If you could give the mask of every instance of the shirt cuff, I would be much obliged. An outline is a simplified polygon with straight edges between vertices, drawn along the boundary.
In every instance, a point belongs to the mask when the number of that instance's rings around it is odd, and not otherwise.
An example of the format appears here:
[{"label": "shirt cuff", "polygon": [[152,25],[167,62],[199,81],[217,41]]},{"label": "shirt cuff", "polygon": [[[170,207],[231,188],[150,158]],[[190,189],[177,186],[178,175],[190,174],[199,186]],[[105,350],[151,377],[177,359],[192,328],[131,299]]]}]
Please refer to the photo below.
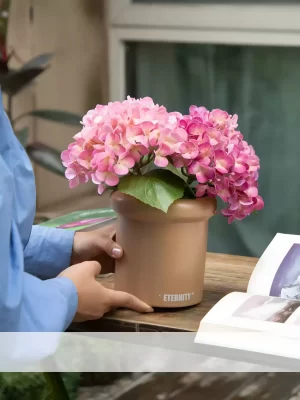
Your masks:
[{"label": "shirt cuff", "polygon": [[74,238],[74,231],[53,228],[49,228],[38,226],[33,226],[29,241],[24,251],[24,261],[25,271],[31,274],[44,279],[53,278],[57,276],[65,269],[70,266],[70,262],[72,253]]},{"label": "shirt cuff", "polygon": [[65,313],[64,326],[62,326],[62,331],[66,330],[72,322],[75,316],[78,306],[78,296],[76,288],[72,281],[68,278],[64,277],[61,277],[45,282],[48,285],[52,285],[57,286],[57,288],[63,297],[67,300],[65,309]]},{"label": "shirt cuff", "polygon": [[69,326],[73,320],[77,310],[78,304],[78,296],[76,288],[72,281],[68,278],[62,277],[51,279],[44,282],[34,276],[24,273],[24,290],[19,319],[19,326],[17,331],[22,332],[64,332]]}]

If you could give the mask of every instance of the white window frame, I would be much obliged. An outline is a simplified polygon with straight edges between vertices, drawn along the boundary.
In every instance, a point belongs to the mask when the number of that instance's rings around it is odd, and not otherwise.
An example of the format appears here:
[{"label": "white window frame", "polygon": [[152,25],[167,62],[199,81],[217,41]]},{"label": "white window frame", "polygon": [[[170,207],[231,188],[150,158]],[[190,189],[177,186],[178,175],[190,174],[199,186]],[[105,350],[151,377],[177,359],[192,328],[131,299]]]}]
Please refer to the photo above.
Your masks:
[{"label": "white window frame", "polygon": [[162,5],[158,4],[135,4],[130,0],[108,0],[109,48],[109,95],[111,101],[122,100],[126,97],[126,42],[136,41],[184,43],[237,44],[275,46],[300,46],[300,5],[283,4],[269,5],[256,4],[242,5],[235,4],[227,5],[179,4],[175,5],[169,4]]}]

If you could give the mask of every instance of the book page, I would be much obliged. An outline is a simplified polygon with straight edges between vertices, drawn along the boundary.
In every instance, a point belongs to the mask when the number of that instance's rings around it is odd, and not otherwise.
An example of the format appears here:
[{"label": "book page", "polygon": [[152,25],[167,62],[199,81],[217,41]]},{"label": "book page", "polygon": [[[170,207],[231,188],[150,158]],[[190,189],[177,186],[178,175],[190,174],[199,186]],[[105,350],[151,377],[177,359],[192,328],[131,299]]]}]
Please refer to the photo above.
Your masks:
[{"label": "book page", "polygon": [[239,293],[235,292],[226,296],[214,307],[208,313],[203,319],[200,324],[199,331],[210,331],[214,332],[223,331],[230,331],[234,332],[239,331],[253,332],[253,331],[273,333],[280,336],[300,339],[300,301],[290,300],[275,297],[247,294],[249,293]]},{"label": "book page", "polygon": [[291,300],[300,300],[300,236],[296,235],[277,234],[273,240],[267,248],[258,262],[249,281],[247,292],[253,294],[278,297]]},{"label": "book page", "polygon": [[282,299],[282,298],[234,292],[226,296],[217,303],[202,320],[194,342],[203,346],[213,355],[220,357],[240,357],[245,361],[249,359],[252,362],[269,364],[272,359],[280,364],[284,361],[289,368],[294,360],[299,367],[300,355],[300,301]]},{"label": "book page", "polygon": [[112,223],[116,220],[116,214],[112,209],[106,208],[101,209],[78,211],[74,212],[52,219],[40,224],[41,226],[53,228],[70,230],[75,231],[85,231],[94,230],[100,227],[105,226]]}]

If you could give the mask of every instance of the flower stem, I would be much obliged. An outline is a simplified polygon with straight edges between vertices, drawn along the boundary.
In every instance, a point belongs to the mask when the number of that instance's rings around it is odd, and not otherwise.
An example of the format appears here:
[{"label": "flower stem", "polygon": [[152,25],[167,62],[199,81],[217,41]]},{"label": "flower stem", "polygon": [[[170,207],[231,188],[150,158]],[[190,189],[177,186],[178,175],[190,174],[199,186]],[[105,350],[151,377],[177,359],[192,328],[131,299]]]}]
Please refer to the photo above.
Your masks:
[{"label": "flower stem", "polygon": [[185,168],[181,168],[181,171],[184,176],[190,178],[190,175],[186,172]]}]

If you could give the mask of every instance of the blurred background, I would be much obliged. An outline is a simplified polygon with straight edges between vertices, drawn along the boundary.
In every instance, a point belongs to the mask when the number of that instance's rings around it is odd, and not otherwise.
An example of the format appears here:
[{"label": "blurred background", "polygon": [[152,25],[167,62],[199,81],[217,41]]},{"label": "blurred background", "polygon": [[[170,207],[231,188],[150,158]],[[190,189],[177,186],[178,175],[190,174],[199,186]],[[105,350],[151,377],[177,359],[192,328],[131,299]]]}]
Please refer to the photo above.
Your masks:
[{"label": "blurred background", "polygon": [[[80,128],[80,118],[89,109],[112,100],[122,100],[128,95],[135,97],[149,96],[169,109],[187,113],[189,105],[194,104],[212,108],[220,108],[239,115],[239,128],[261,158],[260,192],[265,201],[265,209],[244,221],[228,226],[223,216],[216,216],[211,221],[209,243],[209,251],[259,257],[277,232],[300,234],[299,198],[300,194],[299,174],[300,122],[300,49],[299,0],[284,1],[278,0],[101,0],[0,0],[0,78],[5,105],[10,115],[16,133],[33,161],[37,187],[37,221],[58,216],[73,211],[109,206],[109,196],[98,197],[94,186],[89,184],[70,190],[59,161],[59,153],[65,149]],[[40,375],[34,377],[36,383],[19,383],[18,379],[7,374],[0,383],[4,388],[28,385],[44,388],[44,382]],[[77,388],[81,378],[77,375],[71,377],[71,386]],[[29,398],[42,398],[40,392]],[[163,400],[170,397],[149,397]]]},{"label": "blurred background", "polygon": [[[99,103],[106,103],[110,100],[122,100],[128,95],[136,97],[149,96],[169,109],[187,113],[190,104],[202,105],[208,108],[220,108],[239,115],[239,129],[253,146],[261,159],[260,191],[265,201],[265,210],[229,227],[227,221],[219,215],[212,219],[209,234],[209,251],[259,257],[277,232],[298,234],[300,225],[298,172],[299,126],[300,120],[298,95],[300,88],[300,68],[299,2],[274,0],[217,0],[173,0],[70,0],[45,2],[38,0],[1,0],[1,45],[4,50],[1,82],[5,101],[11,106],[15,132],[26,137],[29,154],[34,162],[37,186],[38,218],[52,217],[76,210],[96,208],[109,205],[108,194],[100,198],[91,183],[70,191],[59,158],[60,152],[65,149],[80,128],[79,122],[82,115]],[[5,75],[5,61],[11,71],[22,76]]]},{"label": "blurred background", "polygon": [[[58,156],[79,130],[81,116],[89,109],[112,100],[122,100],[128,95],[135,97],[149,96],[169,109],[187,113],[189,105],[194,104],[212,109],[221,108],[239,115],[239,128],[248,142],[253,145],[261,160],[260,192],[265,201],[265,209],[241,222],[229,226],[225,218],[219,215],[212,219],[209,232],[209,251],[259,257],[277,232],[298,234],[300,228],[298,169],[300,138],[299,131],[300,119],[298,95],[300,88],[300,62],[299,0],[215,0],[154,0],[71,0],[44,2],[40,0],[1,0],[1,45],[3,49],[3,68],[0,77],[5,100],[11,107],[13,125],[17,134],[26,135],[27,150],[34,163],[36,177],[38,216],[51,218],[75,210],[97,208],[109,205],[109,196],[99,197],[91,183],[70,191]],[[9,68],[8,77],[5,71],[5,59]]]},{"label": "blurred background", "polygon": [[[51,170],[43,168],[34,163],[37,188],[37,204],[38,212],[49,217],[77,209],[96,208],[101,207],[101,201],[92,185],[80,187],[73,191],[69,190],[67,182],[61,175],[62,167],[57,165],[57,156],[72,141],[72,137],[80,130],[80,121],[85,112],[97,104],[108,101],[107,25],[104,1],[90,1],[70,0],[45,2],[34,0],[1,0],[1,44],[5,51],[2,55],[2,60],[7,58],[10,71],[25,70],[29,61],[34,60],[31,71],[15,76],[9,76],[6,80],[5,69],[0,76],[4,100],[8,104],[8,94],[13,94],[12,111],[15,131],[23,133],[24,128],[29,128],[27,143],[41,143],[58,151],[45,153],[44,158]],[[68,116],[60,115],[46,115],[47,118],[36,118],[27,114],[35,110],[62,112],[66,112]],[[84,202],[84,195],[94,196],[94,200]],[[37,151],[36,158],[41,158]],[[82,199],[84,204],[79,203]]]}]

